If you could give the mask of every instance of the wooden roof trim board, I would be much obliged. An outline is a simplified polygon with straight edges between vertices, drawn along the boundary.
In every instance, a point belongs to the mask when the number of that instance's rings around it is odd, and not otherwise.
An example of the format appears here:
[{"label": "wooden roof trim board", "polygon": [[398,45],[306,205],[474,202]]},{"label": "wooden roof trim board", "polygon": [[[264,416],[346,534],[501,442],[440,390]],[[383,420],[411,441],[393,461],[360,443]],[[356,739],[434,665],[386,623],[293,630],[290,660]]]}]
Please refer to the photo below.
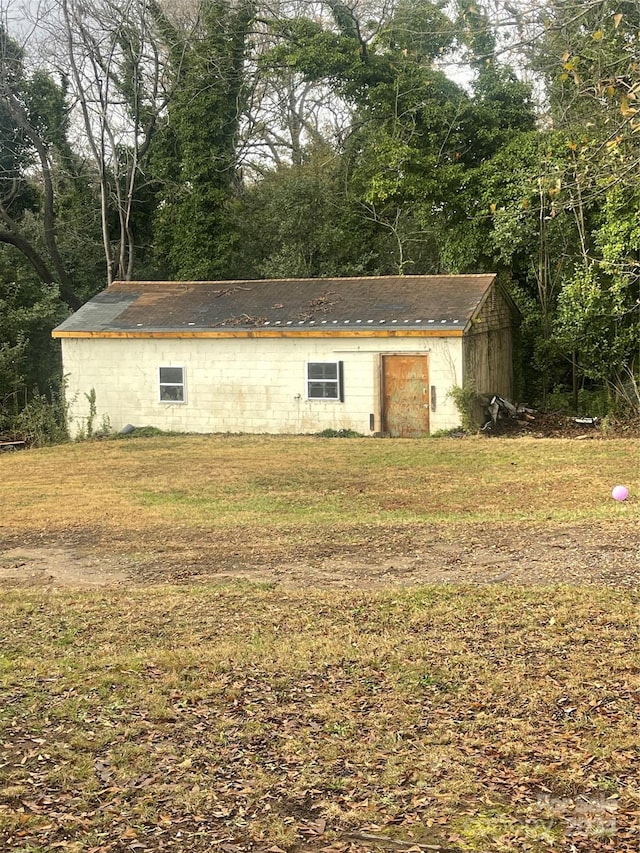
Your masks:
[{"label": "wooden roof trim board", "polygon": [[194,330],[192,331],[178,330],[173,331],[169,330],[155,331],[150,330],[102,331],[75,331],[55,330],[51,333],[54,338],[111,339],[117,338],[134,339],[201,339],[224,338],[346,338],[445,337],[463,337],[464,331],[462,327],[456,329],[439,327],[419,329],[412,328],[358,329],[311,329],[307,328],[301,329],[284,329],[264,328],[247,330],[237,329]]}]

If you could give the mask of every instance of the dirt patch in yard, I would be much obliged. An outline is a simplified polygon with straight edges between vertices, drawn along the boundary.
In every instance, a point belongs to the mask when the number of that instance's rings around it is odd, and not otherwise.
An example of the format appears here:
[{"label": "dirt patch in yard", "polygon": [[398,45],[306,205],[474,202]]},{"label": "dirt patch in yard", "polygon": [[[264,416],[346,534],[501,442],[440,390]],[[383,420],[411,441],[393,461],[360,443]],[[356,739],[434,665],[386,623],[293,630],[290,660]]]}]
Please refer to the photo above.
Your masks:
[{"label": "dirt patch in yard", "polygon": [[107,558],[68,547],[41,547],[10,548],[0,551],[0,585],[7,587],[94,587],[127,583],[131,580],[130,575],[115,562]]},{"label": "dirt patch in yard", "polygon": [[[510,534],[477,531],[468,533],[459,543],[436,541],[421,543],[420,553],[400,554],[377,561],[374,557],[363,561],[338,557],[328,558],[313,568],[314,578],[323,585],[350,586],[354,578],[368,586],[409,586],[423,584],[481,584],[507,582],[519,585],[578,584],[630,587],[640,584],[640,556],[636,540],[618,536],[612,539],[592,537],[583,529],[574,528],[561,531],[530,530],[515,538]],[[304,583],[305,572],[296,564],[280,566],[278,573],[280,579],[300,584]]]},{"label": "dirt patch in yard", "polygon": [[[149,543],[117,542],[112,549],[97,537],[72,535],[67,542],[38,543],[30,542],[21,547],[10,541],[0,544],[0,587],[88,587],[244,580],[300,588],[351,588],[408,587],[426,584],[487,584],[504,582],[517,585],[592,585],[631,588],[640,586],[640,548],[637,524],[621,528],[617,525],[529,526],[468,525],[436,529],[417,526],[362,529],[360,543],[320,542],[302,544],[292,552],[290,547],[278,547],[277,541],[261,542],[257,532],[241,531],[236,542],[211,532],[196,542],[177,539],[155,548]],[[96,544],[86,544],[95,538]]]}]

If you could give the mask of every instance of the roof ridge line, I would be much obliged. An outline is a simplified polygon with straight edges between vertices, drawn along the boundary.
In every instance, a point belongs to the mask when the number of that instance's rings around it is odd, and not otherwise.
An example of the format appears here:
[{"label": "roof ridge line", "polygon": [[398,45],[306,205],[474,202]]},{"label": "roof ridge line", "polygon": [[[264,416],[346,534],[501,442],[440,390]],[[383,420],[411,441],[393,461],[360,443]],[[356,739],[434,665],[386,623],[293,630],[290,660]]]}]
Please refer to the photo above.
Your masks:
[{"label": "roof ridge line", "polygon": [[175,279],[151,280],[145,279],[123,280],[119,279],[111,282],[109,288],[116,285],[233,285],[240,286],[244,284],[258,284],[296,282],[338,282],[361,281],[402,280],[433,279],[480,278],[495,278],[497,273],[472,273],[446,274],[422,274],[400,275],[394,274],[374,276],[344,276],[322,277],[299,277],[256,279],[187,280]]}]

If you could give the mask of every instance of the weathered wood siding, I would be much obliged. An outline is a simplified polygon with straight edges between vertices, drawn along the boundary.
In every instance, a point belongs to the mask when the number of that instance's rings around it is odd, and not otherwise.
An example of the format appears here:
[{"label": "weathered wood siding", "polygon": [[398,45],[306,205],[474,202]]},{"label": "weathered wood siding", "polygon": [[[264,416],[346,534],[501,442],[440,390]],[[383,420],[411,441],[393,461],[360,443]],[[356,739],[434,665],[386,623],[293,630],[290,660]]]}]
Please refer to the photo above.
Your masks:
[{"label": "weathered wood siding", "polygon": [[[470,325],[463,339],[463,382],[472,381],[478,395],[498,394],[511,400],[513,393],[513,307],[501,289],[494,283],[478,313]],[[476,415],[479,422],[482,418],[482,405],[478,403]]]}]

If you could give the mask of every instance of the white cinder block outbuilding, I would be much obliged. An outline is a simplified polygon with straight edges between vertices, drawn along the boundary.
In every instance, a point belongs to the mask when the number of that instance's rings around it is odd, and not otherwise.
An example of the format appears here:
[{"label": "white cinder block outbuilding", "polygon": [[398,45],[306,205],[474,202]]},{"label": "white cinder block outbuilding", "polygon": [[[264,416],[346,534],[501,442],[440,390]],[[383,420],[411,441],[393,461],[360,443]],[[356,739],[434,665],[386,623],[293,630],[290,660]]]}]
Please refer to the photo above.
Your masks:
[{"label": "white cinder block outbuilding", "polygon": [[[517,310],[493,275],[459,275],[455,276],[394,276],[365,278],[199,282],[115,282],[55,329],[52,335],[61,340],[72,436],[83,431],[92,415],[94,428],[106,419],[115,431],[129,424],[182,432],[313,433],[329,429],[398,436],[417,436],[458,426],[461,418],[448,391],[471,380],[477,392],[512,397],[513,324]],[[89,399],[94,398],[95,414],[91,415]]]}]

